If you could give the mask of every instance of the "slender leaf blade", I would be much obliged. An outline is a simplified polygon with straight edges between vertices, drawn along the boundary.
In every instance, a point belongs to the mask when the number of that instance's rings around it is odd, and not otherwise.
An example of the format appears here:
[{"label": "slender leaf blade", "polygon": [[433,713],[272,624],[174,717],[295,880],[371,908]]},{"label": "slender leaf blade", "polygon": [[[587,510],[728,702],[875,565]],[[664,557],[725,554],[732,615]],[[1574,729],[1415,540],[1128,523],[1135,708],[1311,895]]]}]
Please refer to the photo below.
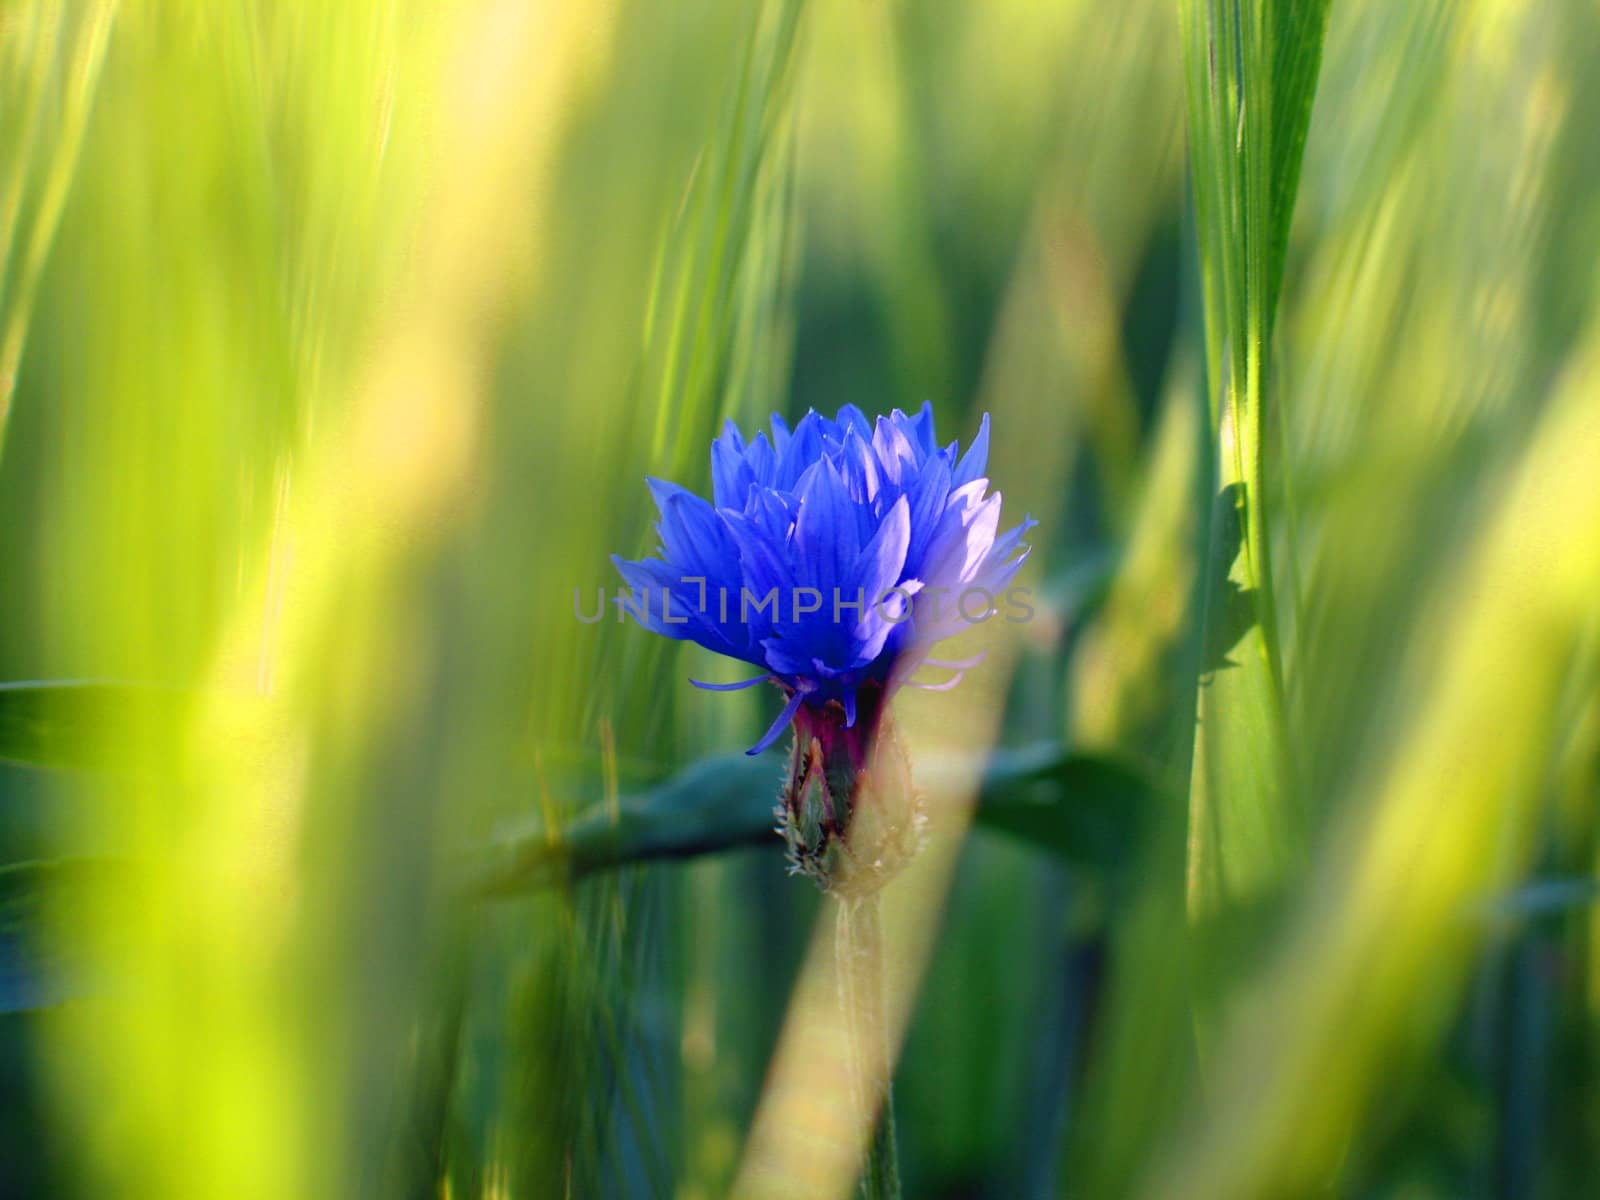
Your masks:
[{"label": "slender leaf blade", "polygon": [[106,730],[127,727],[143,713],[149,713],[151,701],[162,693],[158,688],[113,682],[63,680],[55,681],[0,683],[0,762],[29,767],[64,768],[97,768],[109,765],[111,758],[107,748]]},{"label": "slender leaf blade", "polygon": [[1227,0],[1213,4],[1188,0],[1182,5],[1189,104],[1191,154],[1206,319],[1216,488],[1205,570],[1204,654],[1191,785],[1189,892],[1191,913],[1201,918],[1268,890],[1295,859],[1301,834],[1285,720],[1283,666],[1272,563],[1274,536],[1265,496],[1267,405],[1271,401],[1269,352],[1293,206],[1326,25],[1326,0]]},{"label": "slender leaf blade", "polygon": [[[751,845],[782,844],[773,832],[773,805],[779,781],[771,760],[737,755],[707,759],[636,795],[593,806],[561,830],[540,826],[513,832],[467,862],[466,890],[482,896],[512,895],[630,865],[716,853]],[[1112,869],[1129,860],[1158,796],[1156,789],[1136,768],[1110,757],[1075,753],[1047,743],[993,752],[984,771],[976,816],[980,826],[1010,835],[1083,868]],[[938,787],[939,765],[933,762],[924,773],[924,786]]]}]

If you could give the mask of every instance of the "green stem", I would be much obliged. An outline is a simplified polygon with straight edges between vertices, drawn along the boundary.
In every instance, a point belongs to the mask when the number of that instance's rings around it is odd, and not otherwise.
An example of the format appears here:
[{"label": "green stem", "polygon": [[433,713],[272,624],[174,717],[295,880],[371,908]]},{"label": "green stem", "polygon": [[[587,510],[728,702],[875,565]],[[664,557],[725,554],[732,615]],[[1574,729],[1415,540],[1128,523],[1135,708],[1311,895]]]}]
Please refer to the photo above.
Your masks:
[{"label": "green stem", "polygon": [[841,1008],[844,1015],[856,1109],[874,1127],[866,1148],[861,1178],[862,1200],[900,1200],[901,1192],[892,1090],[891,1058],[885,1018],[880,917],[876,895],[838,898],[835,950]]},{"label": "green stem", "polygon": [[[49,251],[64,209],[82,145],[119,0],[101,0],[85,19],[67,79],[60,128],[15,285],[0,323],[0,453],[4,450],[6,433],[31,313]],[[16,220],[17,193],[5,199],[3,252],[8,258]],[[27,161],[18,160],[17,172],[27,170]],[[34,69],[44,71],[47,65],[39,62]],[[31,140],[24,140],[25,151]]]}]

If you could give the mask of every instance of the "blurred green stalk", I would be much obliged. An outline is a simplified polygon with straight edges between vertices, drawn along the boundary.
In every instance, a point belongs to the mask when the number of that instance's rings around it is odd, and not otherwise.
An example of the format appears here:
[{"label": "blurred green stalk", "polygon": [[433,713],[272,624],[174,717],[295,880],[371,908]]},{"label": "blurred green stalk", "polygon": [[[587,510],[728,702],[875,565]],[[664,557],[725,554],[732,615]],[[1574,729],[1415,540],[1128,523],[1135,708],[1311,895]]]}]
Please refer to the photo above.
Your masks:
[{"label": "blurred green stalk", "polygon": [[900,1200],[901,1192],[889,1049],[885,1027],[881,925],[877,895],[838,898],[835,944],[836,966],[840,1003],[844,1016],[856,1109],[871,1126],[861,1176],[862,1200]]},{"label": "blurred green stalk", "polygon": [[[26,342],[28,326],[44,268],[71,187],[118,4],[116,0],[102,0],[91,9],[76,37],[60,126],[51,153],[50,164],[11,295],[7,297],[11,252],[30,158],[40,130],[41,98],[50,73],[45,63],[36,61],[28,77],[23,136],[15,171],[0,207],[0,301],[7,301],[0,317],[0,453],[3,457],[17,374]],[[41,13],[30,13],[44,53],[53,52],[62,30],[46,28]],[[57,26],[62,14],[51,12]]]}]

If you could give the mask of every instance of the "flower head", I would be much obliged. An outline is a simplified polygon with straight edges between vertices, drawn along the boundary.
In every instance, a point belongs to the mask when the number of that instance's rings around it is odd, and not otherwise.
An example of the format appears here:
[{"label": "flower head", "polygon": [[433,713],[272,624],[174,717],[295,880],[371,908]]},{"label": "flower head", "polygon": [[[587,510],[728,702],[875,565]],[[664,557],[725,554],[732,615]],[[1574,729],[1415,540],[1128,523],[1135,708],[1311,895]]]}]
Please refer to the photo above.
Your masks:
[{"label": "flower head", "polygon": [[886,696],[924,664],[933,645],[988,614],[1025,559],[1028,521],[1000,534],[1001,494],[987,492],[988,417],[965,453],[936,441],[931,405],[911,417],[898,410],[873,424],[855,406],[844,406],[833,421],[811,411],[791,430],[779,416],[748,442],[731,420],[711,447],[713,493],[710,501],[674,484],[649,479],[660,514],[658,555],[638,561],[612,558],[624,580],[646,602],[628,607],[646,628],[752,664],[763,673],[738,685],[696,685],[727,691],[771,680],[787,695],[786,707],[751,753],[768,747],[803,708],[837,714],[839,728],[854,728],[859,712],[878,713]]}]

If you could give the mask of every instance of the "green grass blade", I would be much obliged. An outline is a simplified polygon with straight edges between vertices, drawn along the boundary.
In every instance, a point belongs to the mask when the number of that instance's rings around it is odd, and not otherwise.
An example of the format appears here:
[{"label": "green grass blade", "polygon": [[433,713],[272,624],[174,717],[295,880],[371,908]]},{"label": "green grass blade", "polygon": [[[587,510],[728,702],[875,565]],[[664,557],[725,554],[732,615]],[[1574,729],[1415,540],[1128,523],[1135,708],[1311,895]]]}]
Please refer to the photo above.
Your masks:
[{"label": "green grass blade", "polygon": [[[773,830],[773,804],[778,781],[771,759],[734,755],[694,764],[653,789],[591,808],[562,829],[539,828],[507,837],[465,870],[469,892],[502,897],[651,860],[685,858],[752,845],[781,845]],[[1105,871],[1127,863],[1157,800],[1154,787],[1134,768],[1111,758],[1070,753],[1055,745],[995,750],[985,767],[977,814],[980,826],[1003,832],[1082,867]],[[938,763],[929,763],[920,786],[937,791],[942,773]]]},{"label": "green grass blade", "polygon": [[0,762],[29,767],[68,768],[96,768],[111,765],[106,746],[106,730],[113,728],[127,729],[151,709],[151,702],[162,698],[162,689],[92,681],[50,681],[0,683]]},{"label": "green grass blade", "polygon": [[[8,279],[12,246],[31,154],[37,139],[40,95],[52,71],[42,54],[15,74],[29,91],[25,129],[16,161],[8,164],[4,201],[0,201],[0,455],[4,450],[17,374],[37,293],[78,163],[119,1],[96,0],[85,16],[42,40],[45,53],[55,52],[55,39],[65,34],[69,56],[61,86],[59,126],[52,140],[38,199],[14,279]],[[45,20],[36,7],[28,16],[35,21]],[[9,109],[10,94],[5,95],[0,104]]]},{"label": "green grass blade", "polygon": [[1500,498],[1450,571],[1435,580],[1429,636],[1418,636],[1410,662],[1420,688],[1384,741],[1351,777],[1340,817],[1282,946],[1227,1022],[1201,1102],[1190,1102],[1187,1135],[1152,1174],[1145,1195],[1201,1199],[1314,1194],[1328,1187],[1349,1149],[1350,1131],[1374,1099],[1391,1086],[1392,1069],[1438,1032],[1484,931],[1483,901],[1513,883],[1529,861],[1544,815],[1544,765],[1565,734],[1561,702],[1573,668],[1570,649],[1593,624],[1600,587],[1600,493],[1592,483],[1600,465],[1600,410],[1592,394],[1598,339],[1571,371],[1531,447],[1499,483]]},{"label": "green grass blade", "polygon": [[1205,309],[1217,488],[1210,529],[1203,617],[1205,651],[1191,787],[1189,886],[1191,912],[1202,917],[1269,890],[1296,854],[1301,834],[1286,727],[1284,670],[1271,557],[1274,539],[1266,501],[1265,449],[1271,376],[1268,359],[1297,181],[1325,29],[1327,4],[1264,0],[1188,0],[1180,7],[1184,30],[1192,166]]},{"label": "green grass blade", "polygon": [[113,861],[89,858],[27,860],[0,866],[0,1014],[27,1012],[57,1005],[86,992],[88,981],[84,976],[82,949],[59,935],[64,915],[80,912],[84,899],[96,889],[115,885],[123,868]]},{"label": "green grass blade", "polygon": [[1307,134],[1320,71],[1330,0],[1282,0],[1273,7],[1273,57],[1271,137],[1272,153],[1269,205],[1271,228],[1268,253],[1265,313],[1269,335],[1275,323]]}]

